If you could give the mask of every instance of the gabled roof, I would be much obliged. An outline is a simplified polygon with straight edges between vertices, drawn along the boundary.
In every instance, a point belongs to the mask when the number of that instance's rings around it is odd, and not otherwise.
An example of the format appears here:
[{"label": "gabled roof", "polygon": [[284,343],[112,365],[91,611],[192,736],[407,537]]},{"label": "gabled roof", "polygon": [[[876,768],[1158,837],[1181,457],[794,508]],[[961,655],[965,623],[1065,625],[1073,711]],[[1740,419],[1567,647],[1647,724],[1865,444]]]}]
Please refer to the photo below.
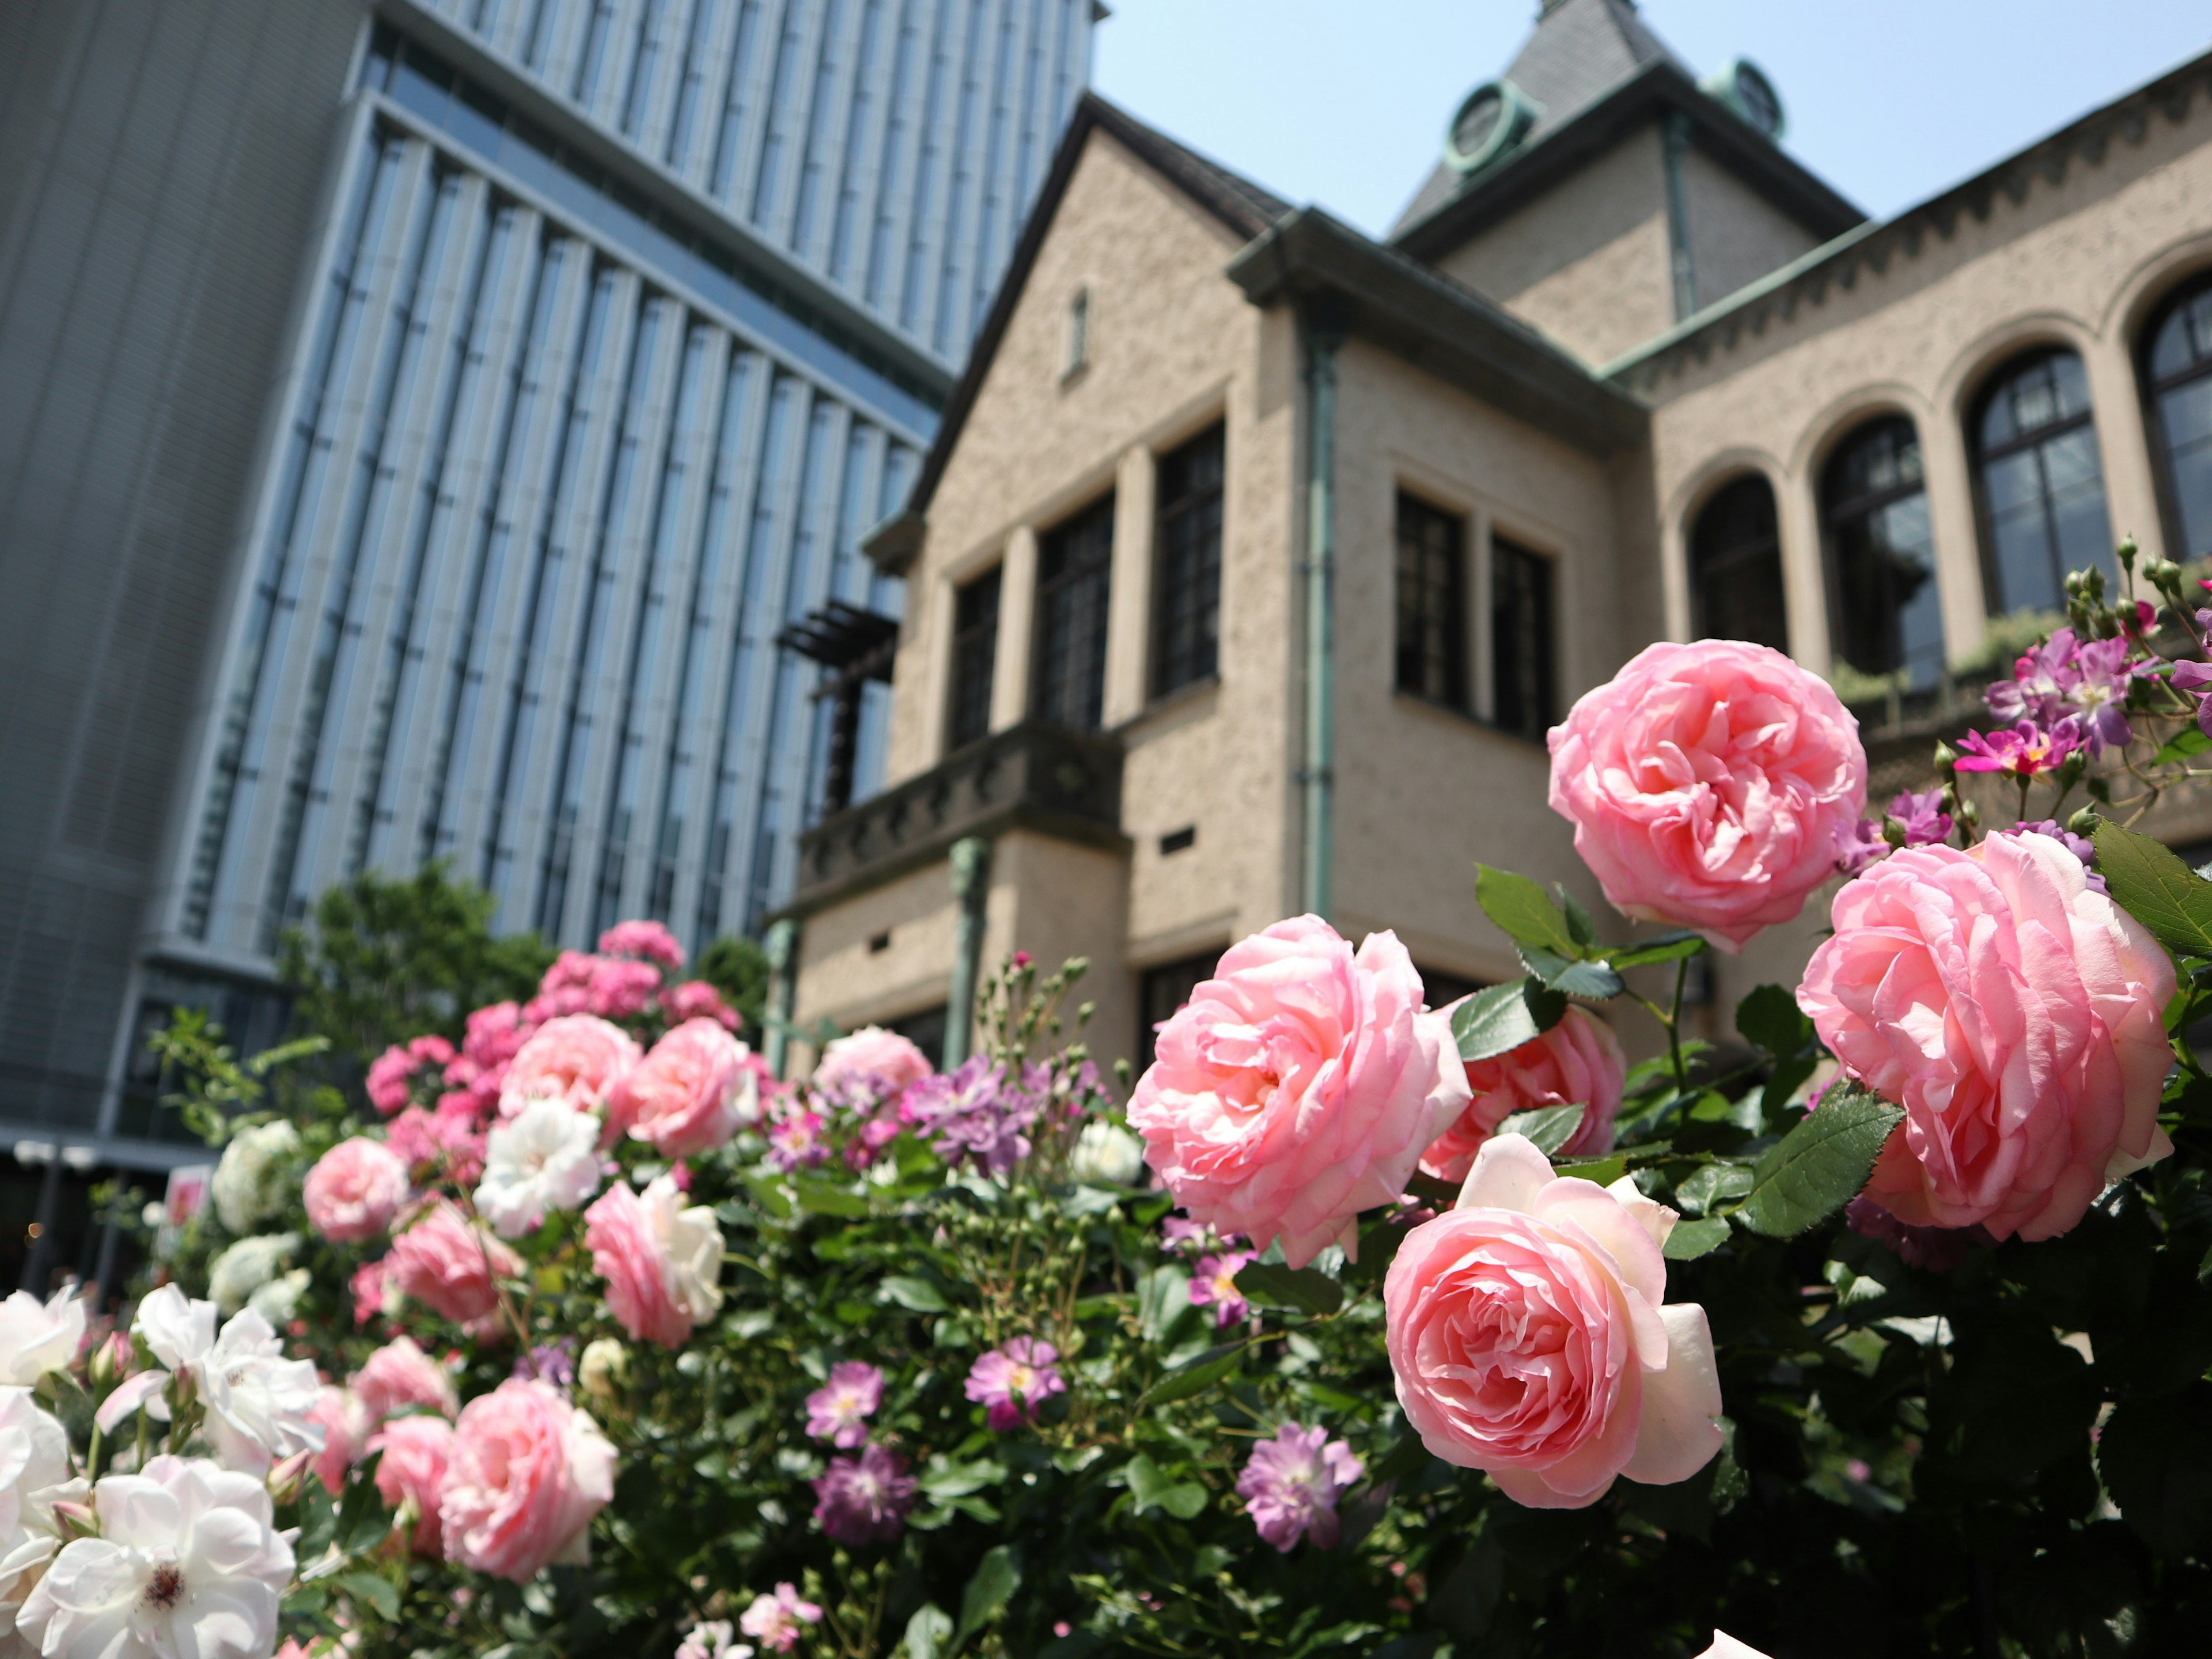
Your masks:
[{"label": "gabled roof", "polygon": [[1389,241],[1421,258],[1438,259],[1477,230],[1544,191],[1641,125],[1673,112],[1688,116],[1698,146],[1815,234],[1826,240],[1863,222],[1863,213],[1732,109],[1700,88],[1689,70],[1642,21],[1631,0],[1555,0],[1504,76],[1542,108],[1535,122],[1510,155],[1469,177],[1441,161],[1390,232]]},{"label": "gabled roof", "polygon": [[1091,133],[1104,131],[1231,231],[1249,240],[1291,210],[1289,203],[1151,128],[1088,90],[1079,100],[1023,230],[964,370],[945,406],[937,433],[904,506],[864,536],[861,548],[878,567],[891,574],[902,573],[918,548],[923,516],[1011,319],[1056,210]]}]

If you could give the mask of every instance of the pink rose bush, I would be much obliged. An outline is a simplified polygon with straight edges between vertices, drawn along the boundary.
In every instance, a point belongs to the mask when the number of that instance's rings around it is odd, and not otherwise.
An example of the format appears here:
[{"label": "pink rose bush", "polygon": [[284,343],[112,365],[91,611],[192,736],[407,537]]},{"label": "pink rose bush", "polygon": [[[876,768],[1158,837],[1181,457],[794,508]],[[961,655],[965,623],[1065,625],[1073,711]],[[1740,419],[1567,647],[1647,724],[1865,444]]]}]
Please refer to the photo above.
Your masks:
[{"label": "pink rose bush", "polygon": [[1934,844],[1895,854],[1841,890],[1832,908],[1833,933],[1813,956],[1797,1000],[1849,1074],[1905,1109],[1905,1117],[1875,1167],[1868,1194],[1909,1225],[1985,1228],[1996,1237],[2049,1238],[2071,1229],[2111,1180],[2171,1153],[2172,1145],[2158,1124],[2160,1090],[2172,1060],[2162,1016],[2177,985],[2172,961],[2143,927],[2089,884],[2081,860],[2049,836],[1996,835],[1966,850]]},{"label": "pink rose bush", "polygon": [[410,1195],[409,1167],[383,1143],[356,1135],[339,1143],[316,1163],[305,1179],[303,1198],[310,1223],[320,1236],[334,1243],[359,1243],[382,1235]]},{"label": "pink rose bush", "polygon": [[722,1299],[718,1287],[724,1241],[711,1208],[684,1206],[673,1178],[664,1176],[650,1183],[641,1195],[619,1182],[585,1212],[586,1238],[595,1272],[605,1281],[609,1309],[631,1336],[672,1349],[682,1347],[695,1326],[713,1317]]},{"label": "pink rose bush", "polygon": [[468,1222],[451,1201],[441,1199],[395,1240],[385,1261],[391,1285],[402,1296],[423,1304],[449,1321],[465,1325],[489,1318],[498,1308],[497,1280],[516,1277],[523,1271],[521,1258],[479,1224]]},{"label": "pink rose bush", "polygon": [[1330,1243],[1356,1249],[1357,1213],[1394,1200],[1436,1135],[1463,1112],[1471,1096],[1445,1018],[1423,1012],[1421,980],[1394,933],[1371,934],[1357,952],[1325,922],[1310,915],[1278,923],[1232,948],[1158,1036],[1158,1060],[1138,1084],[1128,1109],[1129,1125],[1146,1139],[1147,1161],[1194,1219],[1247,1236],[1261,1247],[1279,1238],[1290,1265],[1301,1267]]},{"label": "pink rose bush", "polygon": [[1586,1108],[1583,1118],[1561,1151],[1576,1158],[1595,1157],[1612,1149],[1614,1121],[1621,1102],[1627,1061],[1619,1040],[1607,1024],[1579,1006],[1569,1006],[1559,1024],[1504,1054],[1465,1065],[1471,1100],[1461,1115],[1424,1152],[1420,1168],[1433,1176],[1455,1182],[1465,1179],[1478,1150],[1506,1117],[1522,1111],[1577,1103]]},{"label": "pink rose bush", "polygon": [[1610,1188],[1554,1176],[1550,1163],[1523,1136],[1494,1136],[1478,1151],[1458,1207],[1414,1229],[1403,1242],[1385,1279],[1388,1350],[1401,1409],[1431,1454],[1449,1462],[1483,1470],[1515,1501],[1537,1508],[1579,1508],[1597,1502],[1620,1476],[1652,1485],[1686,1480],[1720,1451],[1722,1402],[1712,1344],[1702,1307],[1664,1303],[1668,1269],[1661,1250],[1677,1217],[1623,1178]]},{"label": "pink rose bush", "polygon": [[459,1408],[455,1385],[447,1370],[424,1352],[410,1338],[402,1334],[372,1353],[350,1379],[350,1388],[373,1419],[380,1420],[410,1407],[423,1407],[451,1419]]},{"label": "pink rose bush", "polygon": [[672,1157],[692,1157],[726,1144],[738,1130],[759,1121],[762,1066],[747,1048],[713,1018],[692,1018],[668,1031],[641,1061],[615,1082],[609,1094],[609,1117],[631,1136]]},{"label": "pink rose bush", "polygon": [[1606,684],[1584,695],[1551,734],[1550,805],[1575,824],[1574,845],[1615,908],[1631,917],[1691,927],[1732,953],[1763,928],[1795,919],[1810,892],[1825,881],[1866,799],[1867,763],[1855,721],[1826,684],[1768,647],[1713,640],[1649,646]]},{"label": "pink rose bush", "polygon": [[453,1427],[446,1473],[440,1485],[439,1522],[447,1558],[472,1570],[524,1583],[556,1559],[581,1564],[588,1559],[588,1523],[611,1498],[615,1454],[594,1422],[544,1382],[517,1378],[468,1402]]},{"label": "pink rose bush", "polygon": [[580,1113],[602,1111],[617,1085],[639,1063],[641,1056],[637,1042],[618,1026],[594,1013],[570,1013],[548,1019],[522,1044],[507,1067],[498,1105],[501,1118],[515,1118],[532,1101],[554,1099]]},{"label": "pink rose bush", "polygon": [[407,1538],[410,1553],[422,1559],[437,1560],[445,1556],[441,1505],[455,1433],[453,1425],[441,1417],[416,1415],[395,1418],[385,1423],[368,1443],[367,1449],[381,1453],[374,1480],[379,1494],[393,1510],[415,1517]]}]

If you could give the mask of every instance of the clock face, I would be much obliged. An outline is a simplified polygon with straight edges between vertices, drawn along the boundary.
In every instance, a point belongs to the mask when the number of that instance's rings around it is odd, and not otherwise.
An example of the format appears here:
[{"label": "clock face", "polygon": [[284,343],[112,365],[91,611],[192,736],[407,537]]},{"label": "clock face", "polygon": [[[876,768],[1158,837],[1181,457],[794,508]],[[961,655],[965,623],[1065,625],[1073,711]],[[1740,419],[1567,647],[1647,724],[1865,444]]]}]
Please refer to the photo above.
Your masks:
[{"label": "clock face", "polygon": [[1735,68],[1734,81],[1738,106],[1750,123],[1770,137],[1779,137],[1784,121],[1779,95],[1762,72],[1747,62],[1739,62]]},{"label": "clock face", "polygon": [[1513,149],[1536,118],[1537,112],[1509,81],[1495,81],[1479,87],[1466,98],[1453,118],[1447,136],[1444,157],[1449,164],[1464,173],[1472,173],[1490,165]]},{"label": "clock face", "polygon": [[1455,119],[1451,134],[1452,146],[1462,157],[1472,158],[1480,155],[1490,143],[1504,114],[1504,100],[1501,90],[1494,85],[1480,88],[1468,99]]}]

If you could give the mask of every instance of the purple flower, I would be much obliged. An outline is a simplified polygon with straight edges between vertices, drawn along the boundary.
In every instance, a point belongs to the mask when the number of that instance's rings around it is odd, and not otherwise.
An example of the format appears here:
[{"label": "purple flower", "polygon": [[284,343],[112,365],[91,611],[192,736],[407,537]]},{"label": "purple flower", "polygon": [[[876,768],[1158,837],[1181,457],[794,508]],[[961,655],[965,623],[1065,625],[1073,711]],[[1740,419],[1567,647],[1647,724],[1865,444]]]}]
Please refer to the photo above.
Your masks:
[{"label": "purple flower", "polygon": [[563,1339],[555,1344],[533,1346],[526,1358],[517,1359],[512,1374],[517,1378],[543,1380],[565,1394],[572,1389],[575,1378],[572,1339]]},{"label": "purple flower", "polygon": [[2046,730],[2024,720],[2013,726],[1988,735],[1969,731],[1960,741],[1960,748],[1966,751],[1955,763],[1958,770],[2000,773],[2015,778],[2030,778],[2056,770],[2073,755],[2079,743],[2074,729],[2064,722]]},{"label": "purple flower", "polygon": [[1984,700],[1995,718],[2009,726],[2025,720],[2039,725],[2052,725],[2063,715],[2069,694],[2079,677],[2075,665],[2075,637],[2071,629],[2063,628],[2056,631],[2045,644],[2033,647],[2016,660],[2012,680],[1994,682],[1984,689]]},{"label": "purple flower", "polygon": [[1332,1548],[1340,1534],[1336,1507],[1340,1495],[1364,1475],[1364,1465],[1342,1440],[1328,1442],[1325,1428],[1306,1429],[1294,1422],[1285,1422],[1273,1439],[1256,1443],[1236,1486],[1264,1540],[1286,1553],[1305,1535],[1319,1548]]},{"label": "purple flower", "polygon": [[967,1400],[987,1406],[988,1426],[1001,1432],[1034,1420],[1035,1408],[1044,1400],[1066,1389],[1056,1365],[1057,1350],[1051,1343],[1022,1335],[978,1358],[963,1385]]},{"label": "purple flower", "polygon": [[[1903,827],[1905,847],[1939,843],[1948,839],[1954,829],[1951,816],[1942,811],[1941,789],[1920,793],[1901,792],[1892,800],[1886,817],[1897,819]],[[1861,820],[1850,832],[1839,835],[1838,869],[1847,876],[1854,876],[1894,850],[1886,838],[1884,820]]]},{"label": "purple flower", "polygon": [[2068,708],[2063,720],[2073,727],[2093,759],[2107,745],[2124,747],[2131,735],[2124,708],[2130,683],[2142,669],[2130,666],[2127,659],[2131,643],[2125,638],[2114,638],[2079,646],[2073,655],[2076,675],[2064,694]]},{"label": "purple flower", "polygon": [[829,1440],[841,1449],[860,1444],[866,1437],[866,1420],[880,1407],[884,1379],[881,1370],[864,1361],[842,1361],[832,1367],[827,1385],[806,1396],[806,1433],[812,1437]]},{"label": "purple flower", "polygon": [[1246,1242],[1242,1234],[1217,1235],[1209,1224],[1198,1222],[1181,1212],[1169,1214],[1161,1223],[1163,1251],[1186,1251],[1194,1249],[1203,1255],[1237,1248]]},{"label": "purple flower", "polygon": [[1225,1328],[1244,1318],[1249,1308],[1246,1298],[1235,1284],[1235,1274],[1255,1258],[1252,1253],[1231,1251],[1200,1257],[1188,1287],[1188,1300],[1194,1306],[1214,1305],[1217,1328]]},{"label": "purple flower", "polygon": [[1026,1132],[1036,1120],[1041,1103],[1033,1094],[1010,1085],[1001,1067],[976,1054],[952,1073],[933,1075],[910,1086],[900,1106],[902,1116],[933,1138],[933,1149],[950,1164],[967,1159],[994,1175],[1003,1175],[1032,1150]]},{"label": "purple flower", "polygon": [[[2036,835],[2046,836],[2059,842],[2087,867],[2092,866],[2095,850],[2092,842],[2064,828],[2053,820],[2018,823],[2010,830],[1994,833],[2016,836]],[[2090,867],[2086,878],[2091,890],[2103,894],[2108,890],[2104,878]]]},{"label": "purple flower", "polygon": [[896,1540],[915,1501],[919,1482],[908,1473],[908,1462],[901,1455],[872,1443],[864,1449],[858,1459],[833,1457],[825,1474],[811,1481],[818,1500],[813,1516],[833,1540],[851,1546]]},{"label": "purple flower", "polygon": [[2092,758],[2109,745],[2124,746],[2131,736],[2124,709],[2129,683],[2151,665],[2129,664],[2131,641],[2125,637],[2081,642],[2070,629],[2061,628],[2044,645],[2033,648],[2016,660],[2013,680],[1995,682],[1985,689],[1984,699],[1996,718],[2015,729],[2021,725],[2068,731]]},{"label": "purple flower", "polygon": [[812,1111],[799,1106],[786,1109],[773,1122],[769,1132],[769,1148],[765,1159],[771,1167],[786,1173],[821,1164],[827,1158],[829,1149],[823,1137],[823,1119]]}]

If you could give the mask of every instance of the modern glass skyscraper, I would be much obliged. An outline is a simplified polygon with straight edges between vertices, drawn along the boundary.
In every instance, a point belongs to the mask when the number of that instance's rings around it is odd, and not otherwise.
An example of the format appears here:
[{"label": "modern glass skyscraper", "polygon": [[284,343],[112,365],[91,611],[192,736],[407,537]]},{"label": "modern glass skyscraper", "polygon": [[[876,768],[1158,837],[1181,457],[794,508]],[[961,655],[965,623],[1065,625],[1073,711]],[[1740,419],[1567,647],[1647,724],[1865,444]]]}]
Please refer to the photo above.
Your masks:
[{"label": "modern glass skyscraper", "polygon": [[[1092,0],[214,0],[188,24],[149,0],[0,0],[0,375],[31,401],[0,421],[0,646],[21,659],[0,730],[0,1139],[52,1129],[134,1160],[157,1122],[127,1085],[142,1030],[179,1000],[213,1000],[250,1042],[273,1013],[256,994],[280,932],[331,882],[443,857],[497,896],[500,924],[579,944],[621,915],[660,915],[692,945],[757,922],[787,888],[825,713],[809,697],[817,670],[775,647],[781,629],[833,598],[895,613],[900,596],[857,555],[860,535],[901,499],[1087,72]],[[861,717],[858,775],[874,775],[884,710]],[[189,176],[198,215],[167,210],[153,178]],[[136,371],[99,342],[158,332]],[[159,456],[117,447],[150,429]]]}]

